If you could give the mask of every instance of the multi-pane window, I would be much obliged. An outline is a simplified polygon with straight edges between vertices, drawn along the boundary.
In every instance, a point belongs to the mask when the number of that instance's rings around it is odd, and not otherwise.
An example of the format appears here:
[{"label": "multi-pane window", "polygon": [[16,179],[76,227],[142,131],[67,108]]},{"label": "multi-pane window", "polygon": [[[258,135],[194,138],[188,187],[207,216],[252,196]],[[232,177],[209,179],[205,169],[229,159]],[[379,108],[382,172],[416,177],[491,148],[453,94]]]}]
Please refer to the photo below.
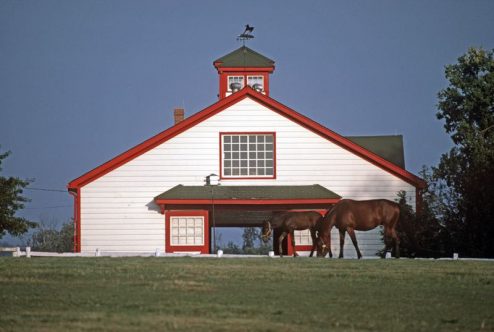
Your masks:
[{"label": "multi-pane window", "polygon": [[264,84],[263,83],[263,76],[248,76],[247,79],[247,84],[252,87],[254,88],[254,85],[259,84],[257,85],[263,89]]},{"label": "multi-pane window", "polygon": [[228,76],[228,91],[232,91],[232,85],[233,83],[237,83],[240,84],[240,89],[244,87],[244,76]]},{"label": "multi-pane window", "polygon": [[171,217],[170,220],[171,244],[175,246],[195,246],[204,244],[204,217],[199,217],[195,216],[193,217],[181,216],[179,217]]},{"label": "multi-pane window", "polygon": [[222,154],[222,177],[262,177],[273,178],[275,174],[274,165],[274,154],[275,150],[274,143],[274,134],[221,134]]},{"label": "multi-pane window", "polygon": [[312,245],[312,239],[310,233],[310,232],[307,228],[307,230],[298,231],[294,231],[294,236],[296,245]]}]

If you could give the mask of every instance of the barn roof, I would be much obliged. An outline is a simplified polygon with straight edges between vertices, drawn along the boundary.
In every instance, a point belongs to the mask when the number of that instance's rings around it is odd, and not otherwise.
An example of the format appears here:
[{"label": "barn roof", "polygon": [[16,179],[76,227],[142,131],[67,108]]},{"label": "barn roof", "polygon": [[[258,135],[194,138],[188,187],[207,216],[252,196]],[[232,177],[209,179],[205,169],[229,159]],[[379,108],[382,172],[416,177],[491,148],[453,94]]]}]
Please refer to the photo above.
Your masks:
[{"label": "barn roof", "polygon": [[285,185],[277,186],[273,185],[269,186],[225,186],[221,185],[212,187],[210,186],[190,186],[178,185],[170,189],[155,197],[155,202],[175,200],[211,200],[212,198],[215,200],[300,200],[311,200],[318,199],[337,200],[342,197],[320,185],[316,184],[314,185]]},{"label": "barn roof", "polygon": [[401,167],[401,168],[405,168],[405,163],[403,143],[403,135],[387,135],[385,136],[347,136],[347,138],[353,142],[385,159]]},{"label": "barn roof", "polygon": [[245,46],[243,46],[238,49],[214,61],[214,65],[217,67],[274,67],[274,61],[260,54]]},{"label": "barn roof", "polygon": [[286,106],[272,98],[254,90],[250,86],[245,86],[242,90],[222,99],[201,111],[196,113],[175,125],[136,146],[92,170],[70,182],[67,187],[71,190],[75,190],[91,182],[170,139],[246,98],[250,98],[256,102],[302,126],[339,146],[372,163],[392,174],[417,187],[424,188],[425,182],[421,179],[394,162],[366,148],[362,140],[358,143],[354,142],[350,139],[342,136],[305,116]]}]

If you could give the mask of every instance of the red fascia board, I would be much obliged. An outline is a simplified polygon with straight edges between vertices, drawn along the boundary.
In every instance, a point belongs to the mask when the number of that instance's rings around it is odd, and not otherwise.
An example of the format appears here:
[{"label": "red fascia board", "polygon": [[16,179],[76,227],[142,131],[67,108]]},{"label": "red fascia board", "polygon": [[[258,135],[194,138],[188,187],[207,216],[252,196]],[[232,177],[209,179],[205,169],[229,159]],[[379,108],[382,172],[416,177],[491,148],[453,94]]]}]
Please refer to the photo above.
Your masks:
[{"label": "red fascia board", "polygon": [[219,74],[226,73],[232,73],[239,72],[237,73],[263,72],[271,73],[274,71],[275,67],[273,66],[271,67],[216,67]]},{"label": "red fascia board", "polygon": [[182,121],[166,130],[156,135],[112,159],[68,183],[68,188],[79,188],[89,183],[113,170],[123,164],[148,151],[179,134],[221,111],[242,99],[250,92],[256,92],[249,87],[247,87],[238,92],[220,100],[214,104]]},{"label": "red fascia board", "polygon": [[179,204],[182,205],[208,205],[212,204],[217,205],[270,205],[293,204],[334,204],[340,201],[340,199],[242,199],[213,199],[215,200],[207,199],[156,199],[155,203],[159,205]]},{"label": "red fascia board", "polygon": [[257,93],[254,97],[260,103],[274,111],[290,119],[325,138],[326,138],[338,145],[352,152],[399,177],[409,183],[419,188],[425,188],[425,181],[402,168],[388,161],[368,150],[354,143],[348,139],[325,127],[305,116],[299,113],[271,98]]}]

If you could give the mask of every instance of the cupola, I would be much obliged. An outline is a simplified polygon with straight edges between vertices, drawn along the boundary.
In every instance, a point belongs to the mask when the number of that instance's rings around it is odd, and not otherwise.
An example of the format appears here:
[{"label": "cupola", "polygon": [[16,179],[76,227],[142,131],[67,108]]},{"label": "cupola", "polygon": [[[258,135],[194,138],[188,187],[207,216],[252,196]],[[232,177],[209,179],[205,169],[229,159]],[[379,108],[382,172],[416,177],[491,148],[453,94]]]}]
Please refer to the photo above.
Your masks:
[{"label": "cupola", "polygon": [[222,99],[242,89],[247,85],[259,92],[269,96],[269,75],[275,70],[274,61],[260,54],[245,46],[243,46],[238,49],[214,61],[213,63],[219,74],[219,99]]}]

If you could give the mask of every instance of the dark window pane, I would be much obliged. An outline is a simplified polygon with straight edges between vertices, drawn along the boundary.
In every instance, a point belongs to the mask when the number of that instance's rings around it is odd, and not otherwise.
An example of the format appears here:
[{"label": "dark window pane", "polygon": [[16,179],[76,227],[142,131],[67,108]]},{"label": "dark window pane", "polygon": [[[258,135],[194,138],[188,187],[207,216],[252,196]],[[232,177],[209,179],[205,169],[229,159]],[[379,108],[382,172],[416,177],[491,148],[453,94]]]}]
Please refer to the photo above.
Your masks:
[{"label": "dark window pane", "polygon": [[256,136],[249,136],[249,142],[251,143],[255,143],[256,141]]},{"label": "dark window pane", "polygon": [[260,142],[264,142],[264,140],[265,136],[257,136],[257,142],[259,143]]},{"label": "dark window pane", "polygon": [[266,142],[268,143],[272,143],[273,141],[273,136],[269,135],[267,136],[266,137]]},{"label": "dark window pane", "polygon": [[266,152],[266,159],[273,159],[273,152]]},{"label": "dark window pane", "polygon": [[255,151],[256,149],[256,144],[249,144],[249,150],[251,151]]},{"label": "dark window pane", "polygon": [[226,152],[224,156],[225,159],[231,159],[231,153],[230,152]]},{"label": "dark window pane", "polygon": [[250,170],[249,168],[249,175],[258,175],[256,173],[256,169],[255,168],[251,168]]},{"label": "dark window pane", "polygon": [[229,144],[225,144],[224,146],[224,150],[227,151],[231,151],[231,145]]},{"label": "dark window pane", "polygon": [[247,136],[241,136],[240,138],[240,142],[245,143],[247,142]]},{"label": "dark window pane", "polygon": [[248,175],[248,173],[247,168],[241,168],[241,170],[239,171],[241,171],[240,175]]},{"label": "dark window pane", "polygon": [[254,160],[249,160],[249,167],[256,167],[256,161]]},{"label": "dark window pane", "polygon": [[258,168],[257,171],[258,175],[264,175],[264,169],[262,168]]},{"label": "dark window pane", "polygon": [[247,160],[241,160],[240,162],[240,166],[243,167],[247,167]]},{"label": "dark window pane", "polygon": [[233,152],[232,155],[232,159],[239,159],[239,153],[237,152]]},{"label": "dark window pane", "polygon": [[224,167],[231,167],[231,161],[227,160],[229,161],[225,161],[224,163]]},{"label": "dark window pane", "polygon": [[239,142],[239,136],[232,136],[232,142],[237,143]]},{"label": "dark window pane", "polygon": [[224,174],[228,176],[231,175],[231,169],[227,168],[229,169],[224,169]]},{"label": "dark window pane", "polygon": [[241,152],[240,155],[240,159],[245,159],[246,161],[247,157],[247,152]]},{"label": "dark window pane", "polygon": [[237,160],[233,160],[232,162],[232,166],[235,167],[239,167],[239,161]]},{"label": "dark window pane", "polygon": [[239,145],[237,144],[232,144],[232,151],[239,151]]},{"label": "dark window pane", "polygon": [[271,160],[267,160],[266,163],[266,167],[273,167],[273,161]]},{"label": "dark window pane", "polygon": [[241,144],[240,147],[240,151],[247,151],[247,144]]},{"label": "dark window pane", "polygon": [[273,168],[267,168],[266,171],[266,175],[273,175]]},{"label": "dark window pane", "polygon": [[257,154],[257,158],[260,159],[264,159],[264,154],[265,156],[264,152],[258,152]]},{"label": "dark window pane", "polygon": [[257,166],[260,167],[264,167],[264,161],[263,160],[259,160],[258,162],[257,160]]},{"label": "dark window pane", "polygon": [[239,175],[239,169],[232,169],[232,175]]},{"label": "dark window pane", "polygon": [[231,141],[231,137],[229,136],[224,136],[224,143],[230,143]]},{"label": "dark window pane", "polygon": [[252,159],[256,159],[256,152],[249,152],[249,158]]},{"label": "dark window pane", "polygon": [[273,151],[273,144],[266,144],[266,150],[269,151]]},{"label": "dark window pane", "polygon": [[257,150],[260,151],[264,151],[264,144],[257,144]]}]

